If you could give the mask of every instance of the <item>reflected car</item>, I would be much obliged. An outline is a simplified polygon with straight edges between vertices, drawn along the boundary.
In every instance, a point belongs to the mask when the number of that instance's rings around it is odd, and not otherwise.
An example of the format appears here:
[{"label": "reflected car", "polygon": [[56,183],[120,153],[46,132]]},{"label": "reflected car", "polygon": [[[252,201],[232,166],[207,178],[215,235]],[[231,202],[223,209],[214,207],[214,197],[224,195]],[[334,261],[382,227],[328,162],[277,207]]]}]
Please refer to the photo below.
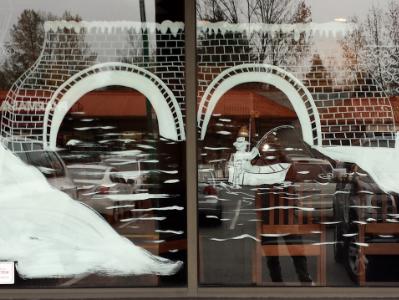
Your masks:
[{"label": "reflected car", "polygon": [[73,181],[65,164],[61,157],[60,157],[56,151],[47,150],[43,150],[43,146],[39,143],[32,142],[28,143],[14,141],[7,143],[7,147],[13,150],[14,154],[27,164],[36,167],[46,178],[49,183],[50,184],[57,189],[67,194],[73,199],[77,199],[77,188]]},{"label": "reflected car", "polygon": [[[360,268],[359,264],[360,258],[360,248],[357,243],[359,238],[359,227],[363,224],[380,223],[385,226],[386,234],[381,233],[377,234],[366,233],[362,242],[366,244],[373,243],[377,243],[381,246],[386,242],[387,246],[399,243],[399,229],[397,229],[398,217],[398,195],[394,194],[388,194],[381,190],[377,184],[368,173],[363,170],[356,165],[352,165],[339,187],[336,201],[334,209],[335,213],[335,219],[339,222],[335,228],[335,240],[334,255],[337,262],[343,263],[349,276],[354,282],[358,282],[359,278]],[[369,277],[382,272],[373,272],[373,267],[381,267],[381,265],[386,267],[390,264],[399,263],[398,256],[367,256],[366,260],[366,276]],[[384,273],[390,272],[389,271],[384,269]]]},{"label": "reflected car", "polygon": [[210,168],[198,168],[198,202],[199,220],[200,224],[208,223],[216,223],[220,224],[222,216],[222,205],[219,199],[218,194],[218,190],[215,181],[215,171]]},{"label": "reflected car", "polygon": [[134,193],[138,191],[146,182],[150,172],[151,168],[146,169],[148,170],[143,170],[143,161],[137,158],[137,156],[115,156],[107,154],[101,156],[103,164],[110,167],[117,168],[118,172],[116,178],[123,182],[130,184],[132,188],[131,192]]},{"label": "reflected car", "polygon": [[124,211],[119,207],[120,203],[111,199],[110,195],[121,194],[132,194],[133,186],[126,181],[119,173],[118,169],[109,166],[89,164],[75,164],[67,166],[74,182],[78,187],[78,199],[94,209],[109,221],[114,222],[118,221]]},{"label": "reflected car", "polygon": [[323,218],[326,222],[334,216],[333,208],[336,189],[336,183],[333,174],[333,168],[329,161],[322,159],[301,156],[299,157],[290,157],[291,166],[285,180],[293,182],[293,192],[298,195],[298,206],[314,209],[313,216],[317,219]]}]

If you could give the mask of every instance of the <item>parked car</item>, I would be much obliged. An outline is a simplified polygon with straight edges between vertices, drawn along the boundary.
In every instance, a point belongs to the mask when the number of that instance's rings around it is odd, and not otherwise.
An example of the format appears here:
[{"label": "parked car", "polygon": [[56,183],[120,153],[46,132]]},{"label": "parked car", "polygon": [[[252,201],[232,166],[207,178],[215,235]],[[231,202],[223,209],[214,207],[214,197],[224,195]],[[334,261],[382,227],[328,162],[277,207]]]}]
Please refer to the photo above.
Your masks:
[{"label": "parked car", "polygon": [[78,187],[78,199],[94,209],[109,221],[115,222],[119,220],[120,216],[123,214],[123,210],[119,207],[120,203],[111,199],[110,195],[121,194],[131,194],[133,189],[132,185],[127,182],[119,173],[117,169],[109,166],[90,164],[75,164],[67,166],[70,172],[73,180]]},{"label": "parked car", "polygon": [[64,162],[56,151],[47,150],[43,150],[42,144],[34,141],[28,142],[22,142],[16,141],[12,141],[6,142],[7,148],[11,149],[14,153],[18,157],[27,164],[35,167],[46,177],[48,182],[54,187],[67,194],[73,199],[77,199],[77,187],[73,182]]},{"label": "parked car", "polygon": [[[360,269],[359,263],[360,259],[360,248],[358,243],[359,235],[359,225],[371,223],[385,223],[387,229],[390,234],[365,234],[363,243],[377,243],[381,246],[386,242],[389,248],[390,243],[399,243],[399,230],[391,230],[397,228],[396,218],[398,217],[398,196],[393,194],[388,194],[381,190],[369,174],[356,165],[353,165],[339,186],[334,209],[335,219],[339,222],[335,228],[335,239],[336,243],[334,249],[335,261],[343,263],[350,277],[354,282],[358,282]],[[376,274],[381,274],[381,272],[373,272],[371,266],[380,265],[385,257],[369,256],[363,261],[366,261],[366,272],[367,278]],[[392,263],[399,263],[398,256],[386,256],[385,266]]]},{"label": "parked car", "polygon": [[322,218],[326,221],[330,219],[334,216],[333,210],[336,188],[336,183],[333,177],[333,168],[329,161],[317,158],[305,157],[299,156],[301,157],[290,157],[291,166],[285,180],[293,182],[293,192],[298,195],[298,206],[300,206],[314,209],[313,214],[315,218]]},{"label": "parked car", "polygon": [[215,173],[213,169],[209,168],[201,168],[201,166],[198,170],[198,202],[199,220],[200,224],[209,223],[215,223],[220,224],[222,216],[222,205],[219,199],[218,194],[218,190],[215,181]]}]

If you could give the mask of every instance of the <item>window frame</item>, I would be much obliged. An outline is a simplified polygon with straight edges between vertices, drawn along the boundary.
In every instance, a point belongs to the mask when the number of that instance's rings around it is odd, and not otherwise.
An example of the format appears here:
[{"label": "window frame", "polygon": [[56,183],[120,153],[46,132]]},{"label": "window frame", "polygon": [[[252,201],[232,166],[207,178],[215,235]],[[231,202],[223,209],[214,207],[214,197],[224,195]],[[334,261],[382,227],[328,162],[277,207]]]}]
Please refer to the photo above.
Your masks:
[{"label": "window frame", "polygon": [[196,18],[196,0],[185,0],[185,64],[186,106],[186,168],[185,173],[187,197],[187,287],[165,288],[161,287],[137,288],[46,288],[25,289],[0,288],[0,299],[7,299],[11,298],[26,299],[38,298],[43,299],[107,299],[130,298],[186,298],[193,297],[208,298],[212,297],[241,298],[253,297],[288,298],[306,297],[317,298],[332,297],[341,298],[376,299],[374,298],[396,299],[399,292],[399,287],[200,287],[199,282],[198,266],[199,262],[198,241],[197,192],[197,132],[196,119],[197,97]]}]

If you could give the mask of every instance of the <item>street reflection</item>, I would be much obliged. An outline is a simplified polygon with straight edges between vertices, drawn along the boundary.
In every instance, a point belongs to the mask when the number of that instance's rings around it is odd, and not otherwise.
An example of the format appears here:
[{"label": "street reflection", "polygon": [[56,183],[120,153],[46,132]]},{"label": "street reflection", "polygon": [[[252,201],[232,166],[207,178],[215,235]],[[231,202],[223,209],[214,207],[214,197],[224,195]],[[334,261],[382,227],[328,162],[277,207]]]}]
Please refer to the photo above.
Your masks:
[{"label": "street reflection", "polygon": [[[378,271],[384,266],[397,263],[396,253],[398,233],[397,195],[384,193],[367,173],[356,165],[333,160],[314,150],[303,141],[300,125],[292,109],[281,92],[270,86],[251,84],[238,86],[224,95],[216,106],[209,124],[207,135],[201,145],[199,156],[199,214],[200,276],[201,284],[242,285],[252,284],[261,285],[360,285],[393,282],[399,277],[394,269],[381,275]],[[251,100],[240,106],[234,100],[237,95],[247,99],[259,98],[258,102]],[[281,179],[275,175],[283,171]],[[271,172],[265,172],[267,167]]]}]

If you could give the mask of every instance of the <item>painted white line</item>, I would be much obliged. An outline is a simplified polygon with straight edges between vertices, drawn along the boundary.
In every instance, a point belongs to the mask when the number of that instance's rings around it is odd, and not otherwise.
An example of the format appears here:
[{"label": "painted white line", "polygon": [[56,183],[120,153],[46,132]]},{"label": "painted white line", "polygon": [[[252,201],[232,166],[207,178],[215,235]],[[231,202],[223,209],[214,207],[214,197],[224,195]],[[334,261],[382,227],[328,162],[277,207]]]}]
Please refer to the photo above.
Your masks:
[{"label": "painted white line", "polygon": [[63,287],[67,287],[72,286],[72,285],[77,283],[87,277],[90,274],[81,274],[83,275],[76,276],[76,277],[69,280],[64,283],[63,283],[58,286]]},{"label": "painted white line", "polygon": [[240,200],[238,200],[237,205],[235,210],[235,214],[229,228],[230,230],[234,229],[238,220],[240,212],[241,206],[242,201]]}]

